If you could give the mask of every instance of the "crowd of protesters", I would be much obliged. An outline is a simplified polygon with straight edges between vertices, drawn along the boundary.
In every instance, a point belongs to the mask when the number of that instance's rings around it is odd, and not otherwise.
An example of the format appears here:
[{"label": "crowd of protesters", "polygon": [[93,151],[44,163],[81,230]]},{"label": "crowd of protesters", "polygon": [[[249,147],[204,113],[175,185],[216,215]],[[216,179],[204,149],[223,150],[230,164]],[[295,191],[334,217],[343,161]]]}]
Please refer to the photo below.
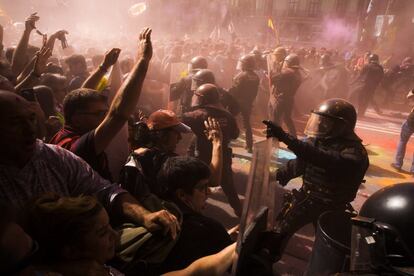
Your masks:
[{"label": "crowd of protesters", "polygon": [[[373,53],[360,53],[325,49],[282,47],[269,49],[250,40],[236,39],[229,43],[207,39],[200,41],[182,40],[151,42],[151,29],[146,28],[137,37],[135,52],[114,48],[103,54],[94,48],[78,50],[65,39],[71,35],[62,29],[41,40],[36,39],[37,47],[31,44],[39,16],[33,13],[26,20],[24,30],[17,45],[4,45],[1,40],[0,81],[0,204],[2,216],[0,223],[0,275],[221,275],[231,265],[238,228],[226,229],[216,219],[204,216],[202,212],[211,188],[221,186],[236,215],[241,217],[242,205],[233,182],[231,141],[239,137],[238,117],[240,113],[245,133],[247,151],[252,152],[253,139],[250,119],[269,117],[275,121],[284,119],[292,135],[297,133],[290,116],[321,100],[334,97],[348,98],[358,104],[358,116],[363,116],[369,103],[378,111],[398,100],[398,91],[413,84],[414,67],[411,58],[405,58],[400,65],[389,68]],[[190,64],[190,70],[173,82],[173,67],[178,63]],[[186,155],[180,154],[176,145],[190,133],[194,133]],[[286,97],[284,114],[279,114],[281,107],[268,106],[271,97]],[[374,96],[378,87],[385,91],[382,103]],[[278,90],[287,82],[291,85],[282,93]],[[281,73],[282,67],[288,69],[275,77],[271,74]],[[273,55],[277,58],[272,62],[268,55]],[[295,103],[294,96],[300,94],[300,98]],[[64,50],[54,44],[61,42]]]}]

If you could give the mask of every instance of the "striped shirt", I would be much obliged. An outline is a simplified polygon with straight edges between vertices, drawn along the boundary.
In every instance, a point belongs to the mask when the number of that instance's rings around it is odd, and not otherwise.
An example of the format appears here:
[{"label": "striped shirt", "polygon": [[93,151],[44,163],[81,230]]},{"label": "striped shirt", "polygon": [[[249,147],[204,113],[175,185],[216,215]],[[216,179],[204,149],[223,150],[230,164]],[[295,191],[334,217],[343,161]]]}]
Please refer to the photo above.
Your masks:
[{"label": "striped shirt", "polygon": [[23,208],[29,199],[50,192],[65,196],[93,195],[108,209],[116,196],[127,191],[104,179],[97,173],[84,161],[79,157],[72,153],[56,145],[46,144],[37,139],[36,149],[34,154],[29,162],[22,168],[13,167],[0,164],[0,200],[12,203],[16,208]]}]

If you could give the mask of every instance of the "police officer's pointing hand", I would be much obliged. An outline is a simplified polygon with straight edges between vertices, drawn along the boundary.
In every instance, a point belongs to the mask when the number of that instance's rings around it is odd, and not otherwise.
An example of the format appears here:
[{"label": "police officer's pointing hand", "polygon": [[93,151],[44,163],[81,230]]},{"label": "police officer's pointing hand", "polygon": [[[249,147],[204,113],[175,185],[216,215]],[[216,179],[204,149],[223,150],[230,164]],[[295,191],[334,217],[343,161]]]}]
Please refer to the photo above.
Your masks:
[{"label": "police officer's pointing hand", "polygon": [[269,138],[273,137],[278,139],[283,142],[287,140],[288,136],[288,134],[278,125],[268,120],[264,120],[263,123],[264,124],[265,124],[267,128],[266,131],[266,137]]}]

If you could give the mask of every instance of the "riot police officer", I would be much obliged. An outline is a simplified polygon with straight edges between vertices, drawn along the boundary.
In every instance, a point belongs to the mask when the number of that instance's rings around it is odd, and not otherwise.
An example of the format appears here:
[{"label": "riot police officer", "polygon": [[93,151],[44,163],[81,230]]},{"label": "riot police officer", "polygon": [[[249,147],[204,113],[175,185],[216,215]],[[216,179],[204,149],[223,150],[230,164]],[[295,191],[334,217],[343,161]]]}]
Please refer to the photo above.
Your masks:
[{"label": "riot police officer", "polygon": [[317,109],[313,111],[308,121],[305,131],[307,137],[306,141],[301,141],[285,132],[280,126],[269,121],[263,121],[267,126],[267,137],[275,137],[287,145],[297,157],[286,164],[277,171],[276,178],[281,186],[285,186],[291,179],[302,176],[303,184],[301,188],[285,195],[284,206],[278,216],[273,246],[273,255],[280,256],[289,238],[302,227],[311,222],[315,225],[319,216],[325,211],[334,210],[343,210],[351,208],[349,204],[355,197],[369,164],[368,155],[358,136],[354,132],[357,117],[355,109],[349,102],[341,99],[330,99],[321,103]]},{"label": "riot police officer", "polygon": [[229,91],[230,94],[236,99],[239,104],[245,130],[246,140],[246,148],[248,152],[252,153],[253,140],[252,131],[250,121],[250,117],[254,102],[258,92],[260,81],[259,76],[254,72],[256,63],[255,56],[251,55],[246,55],[240,58],[241,68],[241,72],[235,76],[233,80],[233,84]]},{"label": "riot police officer", "polygon": [[273,67],[273,72],[269,72],[272,73],[280,73],[283,67],[284,61],[287,55],[287,52],[285,48],[283,47],[278,47],[274,50],[273,54],[275,55],[275,60],[276,64]]},{"label": "riot police officer", "polygon": [[322,100],[337,97],[343,98],[347,97],[348,91],[348,73],[343,65],[337,65],[333,63],[329,54],[323,54],[320,58],[320,66],[317,72],[321,74],[321,78],[319,83],[318,83],[317,87],[322,93]]},{"label": "riot police officer", "polygon": [[374,54],[370,54],[368,57],[368,64],[364,65],[359,75],[356,79],[352,84],[352,92],[351,99],[358,99],[358,116],[364,116],[369,103],[373,104],[374,108],[376,109],[377,113],[381,114],[381,112],[377,106],[373,98],[374,98],[375,91],[378,86],[382,80],[384,75],[383,67],[379,63],[379,59],[378,55]]},{"label": "riot police officer", "polygon": [[208,69],[208,64],[207,59],[201,56],[197,56],[192,58],[189,64],[189,75],[183,78],[177,83],[171,85],[169,101],[173,102],[178,100],[177,113],[181,114],[190,110],[193,91],[191,90],[192,80],[192,76],[197,72],[202,69]]},{"label": "riot police officer", "polygon": [[222,182],[221,184],[223,191],[227,197],[231,206],[235,210],[236,215],[241,216],[242,207],[233,183],[232,160],[232,150],[229,145],[230,141],[239,137],[239,130],[234,116],[221,106],[218,88],[212,84],[203,84],[195,91],[192,103],[193,111],[182,114],[182,121],[190,127],[196,136],[196,138],[190,148],[190,155],[198,158],[207,164],[211,163],[212,145],[205,135],[205,127],[204,122],[209,117],[214,118],[219,122],[223,135],[223,145],[222,143],[223,157]]},{"label": "riot police officer", "polygon": [[295,54],[290,54],[284,59],[283,67],[280,73],[276,73],[271,76],[272,94],[269,103],[269,119],[277,124],[281,124],[282,120],[284,121],[291,135],[296,136],[296,130],[293,121],[291,117],[294,106],[294,97],[302,81],[302,77],[300,71],[300,64],[299,57]]},{"label": "riot police officer", "polygon": [[206,69],[202,69],[195,73],[192,77],[192,87],[191,85],[192,95],[202,84],[212,84],[216,86],[218,90],[219,96],[219,100],[223,107],[227,109],[232,115],[236,116],[240,112],[240,108],[238,103],[233,96],[224,89],[218,86],[217,86],[215,77],[214,73],[210,70]]}]

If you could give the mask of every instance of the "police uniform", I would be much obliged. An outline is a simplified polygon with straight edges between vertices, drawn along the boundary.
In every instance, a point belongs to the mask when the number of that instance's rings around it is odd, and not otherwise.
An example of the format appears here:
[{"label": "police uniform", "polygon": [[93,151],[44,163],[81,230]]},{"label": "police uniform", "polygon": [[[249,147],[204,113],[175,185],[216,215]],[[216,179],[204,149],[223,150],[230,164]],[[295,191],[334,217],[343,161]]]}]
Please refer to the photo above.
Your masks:
[{"label": "police uniform", "polygon": [[212,143],[207,138],[204,132],[205,130],[204,122],[210,117],[215,118],[220,124],[223,135],[223,160],[222,181],[221,185],[223,190],[236,214],[240,217],[242,207],[233,183],[232,160],[232,150],[229,146],[230,141],[237,138],[239,135],[239,129],[233,115],[223,108],[208,106],[203,106],[201,107],[196,107],[194,111],[185,113],[182,116],[182,122],[189,126],[190,126],[196,137],[190,149],[190,155],[191,155],[203,161],[207,164],[210,164],[212,155]]},{"label": "police uniform", "polygon": [[250,119],[253,103],[257,95],[260,82],[258,75],[253,71],[244,71],[236,75],[233,81],[233,85],[229,92],[238,102],[240,109],[246,133],[246,147],[251,150],[253,145],[252,129],[251,128]]},{"label": "police uniform", "polygon": [[284,121],[288,129],[290,134],[296,136],[296,130],[293,121],[291,117],[294,106],[294,98],[297,91],[301,83],[301,75],[298,69],[290,68],[285,68],[279,73],[277,73],[271,76],[272,92],[273,97],[271,97],[269,104],[269,119],[278,124],[281,124],[282,120]]},{"label": "police uniform", "polygon": [[364,66],[360,74],[356,80],[353,84],[353,89],[352,95],[354,99],[358,98],[358,114],[363,117],[369,104],[371,101],[374,105],[373,99],[376,89],[382,80],[384,75],[384,71],[382,66],[375,62],[371,62]]},{"label": "police uniform", "polygon": [[349,203],[353,201],[362,182],[369,165],[368,155],[359,137],[354,133],[357,117],[355,108],[348,102],[342,99],[330,99],[321,103],[318,108],[312,112],[305,129],[306,140],[302,141],[288,134],[279,126],[269,121],[264,122],[267,126],[267,137],[275,137],[287,145],[290,150],[296,155],[297,159],[289,161],[286,165],[277,171],[276,178],[281,186],[285,186],[291,179],[302,176],[303,184],[301,188],[285,195],[282,211],[277,215],[277,225],[274,233],[273,244],[276,251],[271,254],[280,256],[290,237],[298,230],[305,225],[312,222],[315,226],[320,215],[325,212],[334,210],[343,211],[352,208]]},{"label": "police uniform", "polygon": [[192,79],[193,73],[190,74],[190,75],[183,78],[178,82],[171,85],[170,91],[170,95],[169,100],[170,102],[179,100],[179,101],[177,109],[177,114],[181,114],[185,112],[190,111],[191,107],[191,100],[193,95],[193,91],[191,91]]},{"label": "police uniform", "polygon": [[325,140],[311,139],[305,142],[294,139],[288,144],[288,148],[292,150],[296,155],[297,159],[289,161],[287,165],[278,170],[276,177],[280,184],[284,186],[292,179],[299,176],[303,177],[303,185],[299,191],[294,191],[286,196],[283,209],[277,218],[278,224],[276,231],[282,234],[290,236],[305,225],[311,222],[315,225],[319,216],[324,212],[330,210],[345,210],[350,202],[353,201],[369,164],[367,152],[359,139],[338,138]]}]

